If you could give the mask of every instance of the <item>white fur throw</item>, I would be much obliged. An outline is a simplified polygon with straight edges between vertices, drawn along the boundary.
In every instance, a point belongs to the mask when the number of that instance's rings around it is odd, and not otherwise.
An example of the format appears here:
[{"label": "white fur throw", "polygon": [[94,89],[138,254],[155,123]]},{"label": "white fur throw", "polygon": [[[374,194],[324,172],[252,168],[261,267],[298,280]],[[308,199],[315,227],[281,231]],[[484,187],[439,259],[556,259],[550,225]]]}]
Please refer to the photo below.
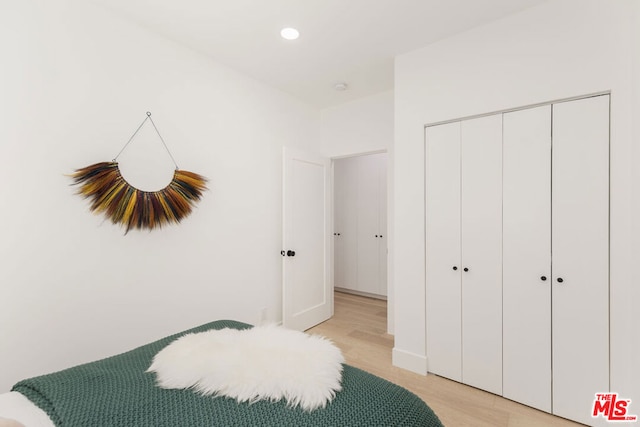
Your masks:
[{"label": "white fur throw", "polygon": [[325,338],[275,326],[258,326],[250,329],[240,330],[227,328],[183,335],[156,354],[148,371],[156,373],[158,387],[170,389],[183,389],[190,388],[205,395],[226,396],[236,399],[240,402],[266,400],[277,401],[284,398],[290,406],[298,406],[309,411],[326,406],[341,389],[342,364],[344,359],[339,349],[330,341]]}]

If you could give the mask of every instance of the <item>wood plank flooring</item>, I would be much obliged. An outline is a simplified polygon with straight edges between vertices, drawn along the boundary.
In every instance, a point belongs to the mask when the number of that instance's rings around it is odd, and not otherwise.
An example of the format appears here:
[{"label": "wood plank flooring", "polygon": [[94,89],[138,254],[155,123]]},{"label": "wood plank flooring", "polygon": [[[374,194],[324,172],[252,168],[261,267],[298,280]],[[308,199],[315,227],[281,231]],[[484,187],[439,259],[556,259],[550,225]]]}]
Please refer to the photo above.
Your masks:
[{"label": "wood plank flooring", "polygon": [[398,384],[419,396],[431,407],[446,427],[568,427],[581,425],[537,410],[480,390],[431,374],[424,376],[391,366],[391,354],[394,342],[393,336],[386,333],[387,301],[379,300],[345,293],[335,292],[335,313],[333,318],[307,331],[330,338],[342,351],[347,363]]}]

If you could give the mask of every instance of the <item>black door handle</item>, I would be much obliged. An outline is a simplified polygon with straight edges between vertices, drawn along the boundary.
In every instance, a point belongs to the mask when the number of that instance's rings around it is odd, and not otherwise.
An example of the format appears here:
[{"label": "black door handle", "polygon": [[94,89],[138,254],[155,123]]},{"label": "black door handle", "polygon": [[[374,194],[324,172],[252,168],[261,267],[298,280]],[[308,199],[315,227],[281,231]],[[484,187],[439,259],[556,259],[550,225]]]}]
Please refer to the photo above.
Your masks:
[{"label": "black door handle", "polygon": [[295,251],[290,250],[289,249],[286,253],[287,256],[291,257],[295,256]]},{"label": "black door handle", "polygon": [[545,276],[541,276],[541,278],[539,278],[543,281],[546,281],[547,279],[547,277]]},{"label": "black door handle", "polygon": [[464,270],[463,271],[467,272],[470,270],[466,267],[462,269]]},{"label": "black door handle", "polygon": [[453,266],[453,270],[455,271],[459,269],[458,268],[457,266]]},{"label": "black door handle", "polygon": [[558,283],[562,283],[563,281],[564,280],[560,277],[556,279],[558,280],[557,281]]},{"label": "black door handle", "polygon": [[284,250],[283,250],[279,253],[283,256],[287,255],[286,254]]}]

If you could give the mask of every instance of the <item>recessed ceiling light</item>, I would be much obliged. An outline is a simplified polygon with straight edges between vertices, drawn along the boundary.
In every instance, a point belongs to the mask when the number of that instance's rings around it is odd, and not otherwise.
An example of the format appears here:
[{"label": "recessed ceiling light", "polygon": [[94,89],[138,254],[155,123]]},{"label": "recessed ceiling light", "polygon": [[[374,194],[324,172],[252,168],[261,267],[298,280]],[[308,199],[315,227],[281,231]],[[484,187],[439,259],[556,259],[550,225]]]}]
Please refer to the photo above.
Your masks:
[{"label": "recessed ceiling light", "polygon": [[283,38],[289,40],[294,40],[298,38],[299,36],[299,32],[296,28],[286,27],[288,28],[283,28],[280,33]]}]

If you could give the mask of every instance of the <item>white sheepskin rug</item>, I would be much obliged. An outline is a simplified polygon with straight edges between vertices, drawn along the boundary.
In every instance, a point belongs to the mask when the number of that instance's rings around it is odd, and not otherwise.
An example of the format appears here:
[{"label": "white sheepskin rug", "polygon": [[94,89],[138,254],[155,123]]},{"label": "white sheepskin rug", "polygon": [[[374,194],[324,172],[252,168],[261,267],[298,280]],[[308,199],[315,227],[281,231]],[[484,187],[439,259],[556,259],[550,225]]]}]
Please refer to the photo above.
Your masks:
[{"label": "white sheepskin rug", "polygon": [[241,402],[252,402],[263,400],[278,401],[284,398],[290,406],[298,406],[308,411],[323,407],[335,397],[335,393],[341,390],[342,365],[344,359],[339,349],[326,338],[270,325],[241,330],[227,328],[183,335],[156,354],[148,371],[156,373],[158,387],[169,389],[192,389],[204,395],[223,396],[234,398]]}]

